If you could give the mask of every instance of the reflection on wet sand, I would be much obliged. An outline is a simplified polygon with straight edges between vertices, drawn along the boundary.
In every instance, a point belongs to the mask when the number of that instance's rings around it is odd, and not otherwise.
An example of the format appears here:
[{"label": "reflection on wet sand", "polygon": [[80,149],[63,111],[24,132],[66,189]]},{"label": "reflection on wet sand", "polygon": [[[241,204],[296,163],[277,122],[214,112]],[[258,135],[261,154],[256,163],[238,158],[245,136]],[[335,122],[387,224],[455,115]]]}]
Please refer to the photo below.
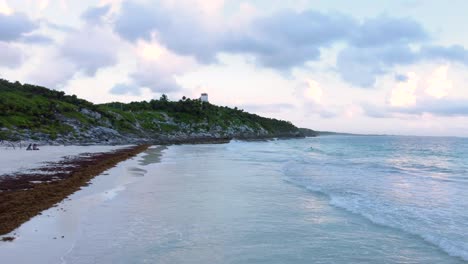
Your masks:
[{"label": "reflection on wet sand", "polygon": [[146,165],[152,164],[160,162],[162,154],[164,154],[162,152],[168,147],[164,146],[154,146],[156,147],[152,147],[146,151],[144,155],[139,162],[139,165],[145,166]]}]

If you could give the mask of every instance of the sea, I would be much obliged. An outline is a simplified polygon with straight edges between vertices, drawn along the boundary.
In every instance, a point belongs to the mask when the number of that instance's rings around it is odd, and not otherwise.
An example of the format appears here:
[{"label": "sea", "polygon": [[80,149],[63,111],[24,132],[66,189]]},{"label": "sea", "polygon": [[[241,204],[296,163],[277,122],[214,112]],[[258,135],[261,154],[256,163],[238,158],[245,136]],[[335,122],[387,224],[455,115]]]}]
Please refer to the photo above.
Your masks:
[{"label": "sea", "polygon": [[[313,138],[251,142],[233,141],[227,144],[170,146],[162,151],[151,149],[134,160],[120,165],[119,170],[110,173],[106,177],[125,173],[133,180],[120,183],[110,191],[104,188],[99,192],[107,197],[72,217],[57,216],[74,223],[74,233],[66,236],[70,241],[60,257],[60,263],[319,263],[468,263],[468,139],[445,137],[367,136],[324,136]],[[98,179],[93,188],[99,188],[100,184]]]}]

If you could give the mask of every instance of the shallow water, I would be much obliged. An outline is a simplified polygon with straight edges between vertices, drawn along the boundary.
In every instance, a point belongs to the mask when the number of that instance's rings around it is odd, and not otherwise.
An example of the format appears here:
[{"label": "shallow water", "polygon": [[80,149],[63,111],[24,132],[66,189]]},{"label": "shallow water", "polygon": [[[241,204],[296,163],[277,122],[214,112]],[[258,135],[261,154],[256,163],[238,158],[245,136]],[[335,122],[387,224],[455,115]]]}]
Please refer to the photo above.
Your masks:
[{"label": "shallow water", "polygon": [[[93,185],[77,194],[75,199],[63,205],[70,209],[83,208],[71,216],[69,212],[55,214],[56,225],[73,222],[74,231],[65,238],[63,246],[53,248],[55,241],[40,236],[25,243],[36,218],[20,229],[22,237],[8,246],[10,251],[0,244],[0,255],[11,261],[13,250],[30,252],[41,243],[42,253],[37,250],[30,255],[38,263],[71,263],[466,263],[468,210],[467,175],[467,140],[450,138],[374,137],[331,137],[263,142],[234,142],[222,145],[194,145],[172,146],[165,150],[158,164],[159,154],[152,150],[131,161],[124,162],[104,177],[97,177]],[[46,262],[39,261],[44,254],[50,256]]]},{"label": "shallow water", "polygon": [[332,205],[360,215],[379,225],[390,227],[418,237],[436,246],[448,254],[468,260],[468,184],[468,139],[456,138],[402,137],[324,137],[319,140],[311,138],[307,157],[292,161],[284,167],[286,179],[295,184],[326,195]]}]

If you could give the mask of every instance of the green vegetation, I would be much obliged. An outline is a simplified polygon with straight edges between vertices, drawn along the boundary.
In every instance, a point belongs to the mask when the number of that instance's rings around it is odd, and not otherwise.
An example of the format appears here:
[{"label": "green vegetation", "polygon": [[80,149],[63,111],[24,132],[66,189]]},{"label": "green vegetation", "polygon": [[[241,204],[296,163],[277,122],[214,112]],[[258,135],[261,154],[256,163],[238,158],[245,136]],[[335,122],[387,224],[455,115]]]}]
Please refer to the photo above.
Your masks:
[{"label": "green vegetation", "polygon": [[161,135],[185,134],[189,136],[195,133],[210,133],[217,136],[240,137],[252,137],[295,136],[299,135],[299,130],[290,122],[267,118],[245,112],[239,109],[213,105],[196,99],[188,99],[184,97],[178,101],[169,101],[164,94],[159,100],[143,101],[126,104],[117,102],[98,105],[78,98],[74,95],[67,95],[63,92],[32,85],[15,83],[0,79],[0,140],[19,138],[47,137],[52,140],[65,137],[70,140],[90,137],[90,130],[97,127],[110,129],[122,137],[132,136],[136,138],[149,139]]},{"label": "green vegetation", "polygon": [[320,133],[316,131],[311,129],[305,128],[299,128],[299,130],[301,133],[303,135],[307,137],[317,137],[319,134]]}]

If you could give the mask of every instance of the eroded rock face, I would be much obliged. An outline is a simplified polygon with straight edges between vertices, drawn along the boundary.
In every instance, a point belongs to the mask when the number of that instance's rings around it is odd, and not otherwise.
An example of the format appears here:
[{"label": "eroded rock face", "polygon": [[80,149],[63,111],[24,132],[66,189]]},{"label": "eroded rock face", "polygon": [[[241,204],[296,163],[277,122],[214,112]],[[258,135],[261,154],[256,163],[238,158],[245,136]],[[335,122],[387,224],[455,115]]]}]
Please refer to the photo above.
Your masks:
[{"label": "eroded rock face", "polygon": [[42,133],[24,133],[21,138],[22,141],[35,142],[43,144],[129,144],[145,143],[161,144],[184,143],[192,143],[215,142],[224,141],[232,139],[260,139],[288,137],[300,137],[301,133],[270,134],[266,129],[255,129],[248,127],[230,127],[226,129],[213,128],[208,131],[204,130],[192,130],[186,127],[178,131],[170,133],[151,133],[140,129],[140,134],[135,134],[131,133],[125,134],[108,127],[97,126],[84,129],[77,127],[75,134],[61,135],[54,139],[50,139],[49,135]]},{"label": "eroded rock face", "polygon": [[[240,139],[259,139],[281,137],[301,137],[301,132],[272,133],[257,124],[251,125],[244,124],[240,125],[231,123],[227,126],[216,125],[211,125],[205,120],[188,123],[177,122],[165,113],[161,113],[162,118],[151,120],[154,128],[150,129],[142,125],[141,121],[135,118],[135,121],[124,128],[118,126],[118,122],[122,121],[124,117],[118,113],[111,112],[111,117],[103,117],[100,113],[84,108],[79,111],[85,116],[84,120],[57,113],[57,118],[61,123],[69,127],[69,131],[65,133],[53,135],[41,132],[25,130],[8,130],[4,128],[0,131],[13,135],[19,140],[44,144],[134,144],[147,142],[159,144],[182,143],[194,142],[195,143],[224,141],[235,138]],[[170,131],[165,131],[166,127],[170,127]]]},{"label": "eroded rock face", "polygon": [[81,113],[94,119],[101,119],[102,117],[102,115],[100,113],[90,110],[86,108],[82,108],[80,111]]},{"label": "eroded rock face", "polygon": [[297,136],[298,128],[289,122],[272,118],[267,118],[238,109],[225,106],[219,106],[198,100],[185,98],[179,101],[170,101],[165,97],[147,102],[95,104],[64,93],[33,85],[23,85],[18,82],[12,83],[6,80],[0,80],[0,94],[6,98],[11,95],[22,99],[4,101],[5,106],[0,117],[0,140],[39,142],[47,144],[125,144],[139,142],[148,142],[169,143],[175,141],[223,140],[227,138],[249,138],[247,139]]}]

